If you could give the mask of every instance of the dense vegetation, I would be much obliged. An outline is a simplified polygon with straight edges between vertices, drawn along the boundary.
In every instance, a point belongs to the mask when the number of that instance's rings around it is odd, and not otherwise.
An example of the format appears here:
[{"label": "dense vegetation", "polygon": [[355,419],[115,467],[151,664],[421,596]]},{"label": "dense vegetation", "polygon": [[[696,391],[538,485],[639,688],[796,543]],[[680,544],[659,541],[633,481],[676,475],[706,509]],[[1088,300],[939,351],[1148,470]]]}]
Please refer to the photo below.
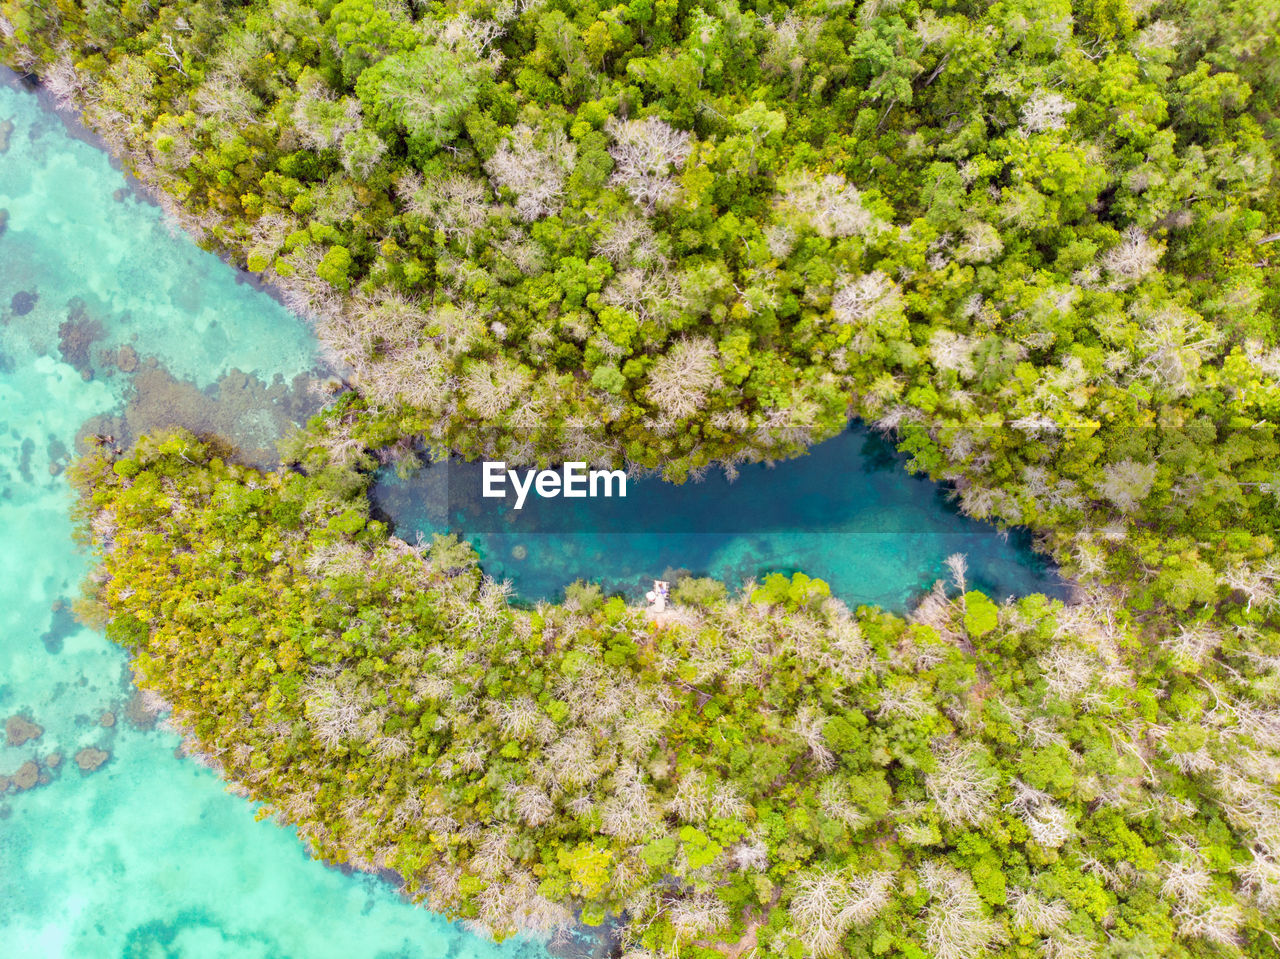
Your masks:
[{"label": "dense vegetation", "polygon": [[548,931],[626,910],[625,947],[633,957],[756,949],[759,955],[1136,957],[1275,955],[1280,929],[1280,799],[1273,784],[1280,759],[1280,644],[1255,611],[1233,633],[1196,625],[1151,645],[1132,615],[1102,602],[1066,607],[1036,595],[1000,606],[964,586],[963,562],[951,561],[957,593],[934,592],[907,621],[866,607],[852,614],[815,580],[775,576],[733,600],[711,581],[684,581],[673,591],[684,612],[661,623],[586,584],[571,588],[564,605],[511,609],[501,586],[482,577],[470,548],[449,537],[412,548],[366,518],[358,487],[344,487],[333,473],[263,472],[227,464],[189,433],[146,440],[128,459],[88,458],[77,467],[86,525],[103,557],[92,599],[111,636],[134,652],[137,682],[165,699],[192,752],[300,830],[319,856],[367,869],[394,868],[412,895],[499,935],[520,928]]},{"label": "dense vegetation", "polygon": [[[81,467],[86,515],[103,562],[92,605],[196,746],[231,780],[272,805],[330,859],[394,867],[417,895],[499,931],[627,910],[632,946],[655,952],[750,948],[774,955],[1088,956],[1273,955],[1280,946],[1280,562],[1275,557],[1280,506],[1280,281],[1280,5],[1274,0],[891,2],[386,3],[378,0],[49,4],[0,0],[0,51],[85,115],[198,237],[276,283],[357,373],[357,386],[289,453],[298,469],[269,475],[227,465],[191,436],[157,439],[114,465],[94,456]],[[366,518],[360,470],[423,439],[431,451],[628,462],[678,480],[709,465],[796,453],[854,414],[894,433],[916,468],[953,484],[968,514],[1031,527],[1090,598],[1067,608],[1032,597],[999,608],[975,593],[930,597],[909,622],[872,610],[844,611],[814,583],[773,581],[735,601],[701,581],[682,585],[683,618],[659,626],[582,585],[561,605],[514,611],[460,543],[406,547]]]},{"label": "dense vegetation", "polygon": [[[1276,0],[1010,0],[978,2],[603,2],[324,0],[2,3],[0,25],[7,61],[40,74],[54,93],[75,104],[198,237],[277,282],[351,365],[378,412],[369,439],[422,433],[443,446],[518,460],[577,448],[591,460],[627,459],[678,478],[711,461],[791,453],[839,429],[850,415],[934,423],[1018,422],[1032,439],[1046,426],[1222,419],[1221,404],[1277,363],[1270,351],[1277,293],[1262,240],[1273,223],[1280,50]],[[942,442],[950,472],[984,473],[982,461],[1004,461],[972,437]],[[994,480],[1017,500],[1024,456]],[[1078,484],[1070,461],[1055,470]]]}]

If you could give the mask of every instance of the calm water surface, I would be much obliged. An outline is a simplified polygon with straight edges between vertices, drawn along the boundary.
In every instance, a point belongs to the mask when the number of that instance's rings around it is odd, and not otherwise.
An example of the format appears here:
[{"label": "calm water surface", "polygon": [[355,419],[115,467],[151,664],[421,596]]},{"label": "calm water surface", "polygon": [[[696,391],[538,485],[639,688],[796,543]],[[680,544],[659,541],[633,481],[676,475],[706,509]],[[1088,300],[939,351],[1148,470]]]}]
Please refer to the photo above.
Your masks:
[{"label": "calm water surface", "polygon": [[[79,627],[65,610],[88,567],[71,543],[64,467],[79,427],[89,418],[117,433],[161,419],[204,415],[248,445],[269,445],[283,422],[309,408],[304,389],[316,367],[316,345],[309,331],[269,297],[238,281],[237,273],[167,230],[156,209],[135,199],[102,152],[68,136],[61,120],[41,109],[34,95],[0,76],[0,128],[13,123],[0,162],[0,395],[0,720],[20,712],[45,727],[42,737],[17,748],[0,740],[0,776],[10,776],[34,759],[46,784],[20,792],[0,790],[0,956],[27,959],[421,959],[444,957],[543,959],[546,950],[525,942],[498,947],[397,898],[390,885],[370,878],[348,876],[312,862],[291,831],[254,819],[251,806],[226,792],[211,772],[175,755],[176,736],[134,728],[124,717],[130,689],[124,655],[98,633]],[[71,757],[85,746],[108,749],[112,758],[97,771],[83,776]],[[113,726],[101,725],[104,711],[116,714]]]},{"label": "calm water surface", "polygon": [[504,500],[481,498],[482,476],[479,464],[454,462],[426,467],[405,481],[386,471],[372,492],[375,505],[404,535],[457,531],[476,546],[487,574],[511,580],[519,598],[558,600],[565,585],[581,577],[602,582],[606,589],[638,600],[654,578],[673,578],[679,571],[712,576],[734,587],[769,572],[800,570],[828,581],[834,594],[851,605],[872,604],[899,611],[945,574],[944,559],[956,551],[968,556],[970,585],[998,598],[1039,592],[1063,597],[1066,587],[1043,558],[1030,550],[1025,533],[1003,537],[990,526],[960,516],[939,485],[905,473],[905,458],[866,428],[853,427],[796,459],[774,465],[745,465],[732,483],[720,472],[678,487],[651,477],[629,481],[626,499],[539,499],[532,491],[518,512],[513,495]]}]

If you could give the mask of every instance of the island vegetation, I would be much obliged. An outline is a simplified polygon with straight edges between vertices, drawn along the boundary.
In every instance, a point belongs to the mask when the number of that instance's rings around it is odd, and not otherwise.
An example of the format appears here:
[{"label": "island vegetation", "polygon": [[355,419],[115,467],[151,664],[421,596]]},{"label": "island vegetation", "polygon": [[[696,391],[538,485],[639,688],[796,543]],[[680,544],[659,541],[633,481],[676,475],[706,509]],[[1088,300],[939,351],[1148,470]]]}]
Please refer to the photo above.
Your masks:
[{"label": "island vegetation", "polygon": [[503,585],[483,576],[472,548],[450,536],[411,546],[369,518],[357,474],[329,469],[267,473],[234,464],[187,432],[146,439],[125,459],[97,453],[75,466],[85,530],[103,559],[81,612],[132,653],[137,683],[160,699],[191,753],[298,831],[318,857],[367,870],[394,870],[410,896],[497,936],[525,930],[550,934],[620,916],[625,955],[908,956],[1170,957],[1276,953],[1280,894],[1280,713],[1280,649],[1263,605],[1234,607],[1230,622],[1163,623],[1102,596],[1070,605],[1036,595],[998,605],[966,585],[963,557],[949,560],[953,589],[937,588],[906,618],[865,607],[852,612],[818,580],[774,574],[735,597],[713,580],[682,580],[672,591],[679,614],[660,621],[585,582],[569,587],[564,603],[513,608]]},{"label": "island vegetation", "polygon": [[[1280,5],[1274,0],[936,0],[383,3],[379,0],[32,4],[0,0],[0,50],[86,118],[194,236],[275,284],[352,370],[355,385],[284,452],[290,468],[260,473],[189,433],[158,434],[118,461],[94,452],[76,468],[86,533],[102,563],[81,611],[134,653],[139,683],[164,699],[194,750],[336,861],[397,871],[412,896],[499,934],[623,916],[625,949],[645,954],[1107,957],[1273,955],[1280,949],[1280,560],[1280,453],[1274,424],[1280,397]],[[894,436],[915,469],[950,484],[968,515],[1025,527],[1081,588],[1071,605],[1029,596],[1000,606],[966,586],[963,567],[907,617],[841,606],[815,580],[771,578],[739,595],[706,580],[676,586],[680,621],[658,624],[582,583],[559,604],[515,609],[462,543],[403,544],[369,516],[363,492],[376,463],[450,452],[544,465],[568,458],[686,477],[795,453],[842,428],[855,415]]]},{"label": "island vegetation", "polygon": [[[840,430],[852,413],[893,426],[918,421],[948,433],[934,442],[944,472],[975,477],[974,505],[1034,522],[1022,499],[1075,502],[1101,474],[1090,455],[1098,428],[1224,420],[1221,403],[1268,374],[1277,293],[1262,240],[1275,228],[1275,122],[1280,57],[1275,0],[912,2],[634,0],[616,4],[519,0],[407,4],[386,0],[33,4],[2,0],[5,57],[83,114],[194,235],[272,281],[353,369],[375,411],[361,425],[369,445],[420,434],[442,448],[511,461],[570,459],[658,468],[674,480],[709,464],[789,454]],[[1025,475],[1042,435],[1050,427],[1085,429],[1052,453],[1049,495]],[[981,437],[976,425],[1021,423],[1015,434]],[[1132,460],[1131,442],[1103,443],[1119,465]]]}]

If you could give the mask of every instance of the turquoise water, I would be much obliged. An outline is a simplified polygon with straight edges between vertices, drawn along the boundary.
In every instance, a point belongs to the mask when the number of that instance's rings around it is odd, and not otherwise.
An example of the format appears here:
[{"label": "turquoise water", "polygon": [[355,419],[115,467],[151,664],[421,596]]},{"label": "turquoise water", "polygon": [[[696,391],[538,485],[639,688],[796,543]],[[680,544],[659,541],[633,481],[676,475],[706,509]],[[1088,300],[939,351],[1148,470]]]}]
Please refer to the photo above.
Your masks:
[{"label": "turquoise water", "polygon": [[745,465],[731,483],[722,472],[679,487],[651,478],[629,480],[626,498],[539,499],[532,491],[517,512],[514,499],[481,498],[481,466],[456,462],[427,466],[405,481],[386,470],[372,492],[376,508],[394,523],[402,536],[455,530],[475,545],[487,574],[510,581],[523,600],[560,599],[564,586],[581,577],[601,582],[607,591],[638,599],[655,578],[673,579],[679,570],[715,577],[734,587],[768,573],[802,571],[828,581],[834,594],[851,605],[872,604],[900,611],[945,574],[944,559],[955,552],[967,555],[969,584],[999,598],[1038,592],[1064,597],[1067,588],[1043,558],[1030,549],[1025,533],[1002,537],[993,527],[960,516],[939,485],[905,473],[905,458],[866,428],[855,427],[811,449],[806,456],[774,465]]},{"label": "turquoise water", "polygon": [[[9,777],[33,759],[45,784],[20,792],[0,789],[0,956],[33,959],[385,959],[543,957],[544,948],[525,942],[498,947],[399,899],[389,884],[366,876],[349,876],[311,861],[291,831],[254,819],[252,806],[225,792],[211,771],[175,755],[176,735],[137,728],[124,715],[131,692],[124,656],[98,633],[78,626],[61,605],[73,598],[88,565],[71,544],[63,466],[85,419],[120,438],[163,418],[192,416],[252,446],[268,447],[284,424],[315,406],[308,389],[318,364],[311,332],[271,299],[239,280],[237,273],[167,229],[155,208],[135,199],[101,151],[69,135],[61,120],[41,109],[34,95],[0,76],[0,125],[12,120],[8,149],[0,155],[0,288],[0,719],[20,713],[45,727],[42,737],[17,748],[0,741],[0,776]],[[82,775],[71,757],[86,746],[110,750],[111,757],[98,771]],[[102,726],[103,712],[114,713],[114,725]]]}]

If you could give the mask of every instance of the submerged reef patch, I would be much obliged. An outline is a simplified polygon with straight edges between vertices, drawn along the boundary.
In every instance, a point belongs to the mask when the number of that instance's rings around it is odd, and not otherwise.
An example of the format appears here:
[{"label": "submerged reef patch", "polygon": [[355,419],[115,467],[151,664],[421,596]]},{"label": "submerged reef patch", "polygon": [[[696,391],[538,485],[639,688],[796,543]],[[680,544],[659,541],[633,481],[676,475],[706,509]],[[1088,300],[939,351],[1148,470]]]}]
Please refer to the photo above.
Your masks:
[{"label": "submerged reef patch", "polygon": [[134,377],[134,388],[122,415],[93,417],[80,430],[81,449],[87,448],[89,437],[109,437],[112,444],[122,448],[131,444],[139,435],[176,425],[202,436],[218,436],[236,448],[238,461],[266,468],[277,463],[276,443],[291,427],[304,422],[322,406],[326,397],[313,387],[314,379],[303,373],[287,384],[281,377],[270,383],[234,368],[205,390],[188,381],[178,379],[151,357],[139,361],[132,349],[126,347],[118,353],[117,365],[130,363],[129,351],[138,370]]},{"label": "submerged reef patch", "polygon": [[7,119],[0,122],[0,154],[4,154],[9,150],[11,135],[15,127],[12,119]]},{"label": "submerged reef patch", "polygon": [[6,740],[9,746],[19,747],[31,741],[39,739],[44,733],[44,728],[37,723],[19,714],[15,714],[7,719],[5,723]]},{"label": "submerged reef patch", "polygon": [[74,757],[75,762],[83,774],[88,774],[94,772],[110,759],[111,752],[94,747],[87,747],[77,752]]},{"label": "submerged reef patch", "polygon": [[61,599],[54,602],[49,627],[41,636],[41,640],[45,648],[49,653],[54,654],[61,652],[64,640],[73,634],[79,629],[80,625],[71,609],[70,604]]},{"label": "submerged reef patch", "polygon": [[59,350],[64,360],[79,372],[84,379],[88,380],[93,378],[92,355],[92,344],[105,336],[105,329],[101,321],[89,314],[85,302],[78,296],[69,301],[67,319],[59,327]]},{"label": "submerged reef patch", "polygon": [[130,345],[124,345],[114,354],[114,362],[117,368],[122,372],[131,374],[136,372],[139,367],[139,356],[136,350]]},{"label": "submerged reef patch", "polygon": [[141,692],[135,689],[123,708],[124,720],[133,728],[140,731],[146,731],[154,728],[157,721],[157,713],[148,707],[146,700]]},{"label": "submerged reef patch", "polygon": [[173,924],[157,920],[137,927],[128,933],[122,959],[146,959],[153,956],[174,957],[173,943],[177,935],[177,927]]},{"label": "submerged reef patch", "polygon": [[20,455],[18,465],[20,475],[25,483],[29,484],[33,482],[33,474],[31,468],[31,463],[35,448],[35,443],[28,437],[23,439],[20,448]]},{"label": "submerged reef patch", "polygon": [[25,790],[33,788],[39,784],[39,765],[34,761],[30,760],[22,764],[12,778],[13,785],[19,790]]},{"label": "submerged reef patch", "polygon": [[59,475],[67,466],[72,452],[57,437],[52,437],[46,447],[46,454],[49,461],[48,470],[51,475]]},{"label": "submerged reef patch", "polygon": [[[218,955],[283,956],[285,952],[275,940],[265,933],[257,930],[243,930],[227,923],[201,909],[187,909],[137,926],[128,932],[121,959],[170,959],[191,954],[191,943],[198,940],[205,948],[216,949]],[[370,959],[383,959],[381,955]]]},{"label": "submerged reef patch", "polygon": [[31,291],[19,291],[12,296],[10,303],[10,308],[15,316],[24,316],[30,313],[34,308],[38,300],[38,293]]}]

